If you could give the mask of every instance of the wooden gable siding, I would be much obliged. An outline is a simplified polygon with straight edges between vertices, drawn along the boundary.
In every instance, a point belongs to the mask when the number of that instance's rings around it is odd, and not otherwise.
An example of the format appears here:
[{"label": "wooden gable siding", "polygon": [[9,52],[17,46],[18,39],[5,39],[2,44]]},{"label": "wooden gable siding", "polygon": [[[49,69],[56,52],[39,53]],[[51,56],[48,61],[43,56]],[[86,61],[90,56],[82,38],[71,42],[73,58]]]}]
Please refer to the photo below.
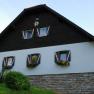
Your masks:
[{"label": "wooden gable siding", "polygon": [[[74,43],[85,42],[90,41],[88,37],[83,34],[82,34],[78,32],[79,30],[72,27],[64,21],[64,23],[62,20],[62,22],[51,13],[50,12],[45,10],[45,11],[38,12],[40,11],[33,13],[28,13],[24,15],[16,22],[7,30],[7,34],[5,35],[4,36],[2,40],[1,41],[0,51],[7,51],[16,50],[32,48],[42,47],[58,45],[69,44]],[[46,26],[50,26],[50,28],[49,35],[46,37],[42,37],[40,38],[35,35],[34,38],[26,40],[25,41],[22,37],[22,32],[23,30],[32,29],[33,27],[34,22],[37,17],[39,18],[39,24],[40,22],[39,26],[42,27]]]}]

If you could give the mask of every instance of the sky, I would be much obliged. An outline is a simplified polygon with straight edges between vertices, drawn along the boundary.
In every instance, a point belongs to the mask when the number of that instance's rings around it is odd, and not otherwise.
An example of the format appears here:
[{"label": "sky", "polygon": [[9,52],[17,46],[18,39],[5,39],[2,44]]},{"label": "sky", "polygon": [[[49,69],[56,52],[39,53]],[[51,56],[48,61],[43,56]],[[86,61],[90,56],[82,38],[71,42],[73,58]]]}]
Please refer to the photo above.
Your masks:
[{"label": "sky", "polygon": [[45,4],[49,6],[51,8],[59,13],[65,17],[79,26],[85,30],[93,35],[94,35],[94,0],[0,0],[0,32],[1,32],[13,21],[15,17],[21,13],[24,8],[26,8],[34,6],[41,4]]}]

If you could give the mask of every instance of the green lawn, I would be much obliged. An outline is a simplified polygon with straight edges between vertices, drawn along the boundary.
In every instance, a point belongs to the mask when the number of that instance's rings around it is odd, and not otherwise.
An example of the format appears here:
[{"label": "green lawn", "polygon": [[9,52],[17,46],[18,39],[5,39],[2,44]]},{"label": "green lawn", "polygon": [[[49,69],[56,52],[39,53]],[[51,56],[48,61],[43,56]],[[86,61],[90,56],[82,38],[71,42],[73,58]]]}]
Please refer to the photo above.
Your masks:
[{"label": "green lawn", "polygon": [[6,87],[5,84],[0,84],[0,94],[56,94],[54,93],[50,90],[48,90],[41,88],[33,87],[29,90],[31,91],[18,91],[12,90]]}]

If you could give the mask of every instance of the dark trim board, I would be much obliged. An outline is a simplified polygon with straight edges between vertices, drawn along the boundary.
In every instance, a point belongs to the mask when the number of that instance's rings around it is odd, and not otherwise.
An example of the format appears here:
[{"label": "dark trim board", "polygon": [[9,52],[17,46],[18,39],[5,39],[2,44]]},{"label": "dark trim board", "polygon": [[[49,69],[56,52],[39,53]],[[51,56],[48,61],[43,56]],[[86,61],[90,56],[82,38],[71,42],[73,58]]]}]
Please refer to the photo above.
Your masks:
[{"label": "dark trim board", "polygon": [[[13,22],[11,22],[9,26],[0,34],[0,52],[7,51],[17,50],[33,48],[44,47],[59,45],[71,44],[76,43],[85,42],[94,41],[94,37],[90,34],[84,30],[67,19],[63,16],[62,16],[47,6],[45,5],[39,5],[37,6],[25,9],[15,18]],[[33,38],[26,40],[22,39],[22,31],[25,30],[34,28],[34,22],[37,17],[39,18],[39,23],[40,21],[39,27],[50,26],[49,34],[48,36],[39,38],[36,34],[36,32]]]},{"label": "dark trim board", "polygon": [[[14,44],[15,48],[12,47],[14,46],[10,47],[9,46],[5,48],[4,49],[4,45],[3,47],[1,46],[2,49],[0,49],[0,52],[5,52],[12,51],[23,50],[36,48],[49,47],[62,45],[75,44],[77,43],[71,43],[61,44],[63,43],[59,44],[61,43],[57,44],[47,45],[48,44],[40,43],[41,44],[38,43],[37,45],[33,45],[32,47],[32,45],[28,47],[23,46],[21,49],[21,46],[18,46],[18,47],[15,45]],[[77,42],[80,43],[85,43],[83,42]],[[55,41],[55,43],[56,43],[56,42]]]}]

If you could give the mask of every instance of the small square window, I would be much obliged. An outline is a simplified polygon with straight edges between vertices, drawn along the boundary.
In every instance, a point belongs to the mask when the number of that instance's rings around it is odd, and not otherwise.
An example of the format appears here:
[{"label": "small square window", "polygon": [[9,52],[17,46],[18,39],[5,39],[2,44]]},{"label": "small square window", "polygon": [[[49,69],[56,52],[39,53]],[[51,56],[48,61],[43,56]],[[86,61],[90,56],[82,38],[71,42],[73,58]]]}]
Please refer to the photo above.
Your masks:
[{"label": "small square window", "polygon": [[36,66],[40,64],[40,54],[38,53],[36,54],[32,54],[28,55],[27,60],[27,67],[31,67],[31,68]]},{"label": "small square window", "polygon": [[3,65],[2,63],[4,69],[11,69],[14,65],[15,61],[15,57],[14,56],[10,56],[8,57],[4,57],[3,61]]},{"label": "small square window", "polygon": [[49,32],[50,26],[48,27],[37,28],[37,32],[39,37],[47,36]]},{"label": "small square window", "polygon": [[66,51],[60,51],[55,53],[55,62],[59,65],[66,66],[70,64],[71,58],[71,52],[68,50],[64,50]]},{"label": "small square window", "polygon": [[23,39],[31,39],[33,37],[34,31],[35,30],[24,30],[26,31],[22,31]]}]

